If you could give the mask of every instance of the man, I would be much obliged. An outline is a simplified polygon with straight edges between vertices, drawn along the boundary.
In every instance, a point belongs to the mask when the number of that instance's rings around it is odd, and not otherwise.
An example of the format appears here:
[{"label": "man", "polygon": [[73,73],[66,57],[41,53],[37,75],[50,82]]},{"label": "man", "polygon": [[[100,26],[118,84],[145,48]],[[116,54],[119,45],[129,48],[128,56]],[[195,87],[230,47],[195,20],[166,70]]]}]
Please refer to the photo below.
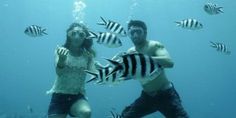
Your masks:
[{"label": "man", "polygon": [[[188,116],[186,112],[181,104],[181,102],[180,98],[173,85],[167,78],[165,74],[164,69],[159,76],[152,80],[146,83],[144,83],[140,81],[143,88],[143,90],[141,96],[137,99],[136,99],[134,103],[127,107],[123,110],[122,115],[125,118],[139,118],[144,117],[144,116],[154,112],[159,111],[167,118],[188,118]],[[146,40],[147,33],[147,29],[146,25],[143,21],[135,20],[131,20],[128,25],[128,35],[131,39],[134,45],[134,47],[133,47],[128,50],[128,53],[137,52],[153,57],[155,62],[156,62],[163,68],[172,68],[174,64],[171,59],[167,51],[164,46],[159,42],[158,41]]]}]

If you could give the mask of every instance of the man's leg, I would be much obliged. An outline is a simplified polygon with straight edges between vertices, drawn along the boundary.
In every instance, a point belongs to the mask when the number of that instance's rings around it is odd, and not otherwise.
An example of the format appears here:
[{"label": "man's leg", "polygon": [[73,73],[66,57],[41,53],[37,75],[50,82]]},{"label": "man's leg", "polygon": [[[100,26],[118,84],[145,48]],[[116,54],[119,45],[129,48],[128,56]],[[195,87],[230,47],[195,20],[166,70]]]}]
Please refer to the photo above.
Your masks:
[{"label": "man's leg", "polygon": [[162,92],[162,95],[158,98],[160,98],[160,101],[158,103],[159,107],[159,111],[167,118],[189,118],[189,117],[187,113],[184,109],[181,103],[181,101],[179,96],[174,87],[171,88]]},{"label": "man's leg", "polygon": [[124,116],[121,118],[140,118],[148,114],[155,112],[157,109],[152,101],[154,100],[144,92],[142,92],[141,96],[137,99],[136,99],[134,103],[133,103],[129,106],[125,108],[122,112],[122,116]]}]

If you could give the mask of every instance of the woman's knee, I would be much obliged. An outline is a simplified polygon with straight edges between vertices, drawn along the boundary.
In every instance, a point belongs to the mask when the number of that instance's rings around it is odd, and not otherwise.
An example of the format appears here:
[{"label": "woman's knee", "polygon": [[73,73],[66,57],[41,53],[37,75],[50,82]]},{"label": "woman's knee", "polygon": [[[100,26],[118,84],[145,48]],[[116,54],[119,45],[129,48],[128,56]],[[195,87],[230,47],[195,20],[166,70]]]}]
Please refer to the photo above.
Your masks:
[{"label": "woman's knee", "polygon": [[76,116],[78,116],[82,118],[90,118],[91,116],[91,109],[89,108],[85,108],[81,109],[77,109],[74,114]]},{"label": "woman's knee", "polygon": [[89,108],[85,108],[87,109],[84,109],[80,112],[83,112],[81,114],[82,116],[80,117],[89,118],[91,117],[91,109]]},{"label": "woman's knee", "polygon": [[81,117],[82,118],[90,118],[91,116],[91,109],[87,101],[82,99],[80,100],[79,100],[73,104],[73,105],[71,109],[71,114],[77,116]]}]

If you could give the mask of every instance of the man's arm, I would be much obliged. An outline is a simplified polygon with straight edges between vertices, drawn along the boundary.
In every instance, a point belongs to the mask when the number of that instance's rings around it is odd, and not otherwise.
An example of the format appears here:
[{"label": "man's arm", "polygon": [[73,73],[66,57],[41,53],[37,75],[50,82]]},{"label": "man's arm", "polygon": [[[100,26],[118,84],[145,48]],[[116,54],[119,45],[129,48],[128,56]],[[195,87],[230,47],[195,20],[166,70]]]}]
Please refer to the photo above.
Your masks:
[{"label": "man's arm", "polygon": [[168,52],[165,48],[164,45],[163,45],[159,43],[155,43],[153,47],[154,48],[153,52],[154,50],[154,55],[156,56],[152,56],[155,62],[156,62],[161,66],[165,68],[172,68],[174,65],[174,63],[170,57],[169,53]]}]

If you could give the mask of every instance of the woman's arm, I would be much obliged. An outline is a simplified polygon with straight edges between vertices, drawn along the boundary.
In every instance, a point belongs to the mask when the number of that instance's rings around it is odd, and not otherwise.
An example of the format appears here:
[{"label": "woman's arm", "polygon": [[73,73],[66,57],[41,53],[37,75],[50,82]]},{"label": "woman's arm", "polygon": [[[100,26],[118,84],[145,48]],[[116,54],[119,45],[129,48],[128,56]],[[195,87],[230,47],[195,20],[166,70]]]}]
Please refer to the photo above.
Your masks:
[{"label": "woman's arm", "polygon": [[55,51],[55,62],[56,72],[59,76],[66,71],[68,67],[66,66],[66,62],[67,56],[69,52],[69,50],[63,47],[57,47]]}]

